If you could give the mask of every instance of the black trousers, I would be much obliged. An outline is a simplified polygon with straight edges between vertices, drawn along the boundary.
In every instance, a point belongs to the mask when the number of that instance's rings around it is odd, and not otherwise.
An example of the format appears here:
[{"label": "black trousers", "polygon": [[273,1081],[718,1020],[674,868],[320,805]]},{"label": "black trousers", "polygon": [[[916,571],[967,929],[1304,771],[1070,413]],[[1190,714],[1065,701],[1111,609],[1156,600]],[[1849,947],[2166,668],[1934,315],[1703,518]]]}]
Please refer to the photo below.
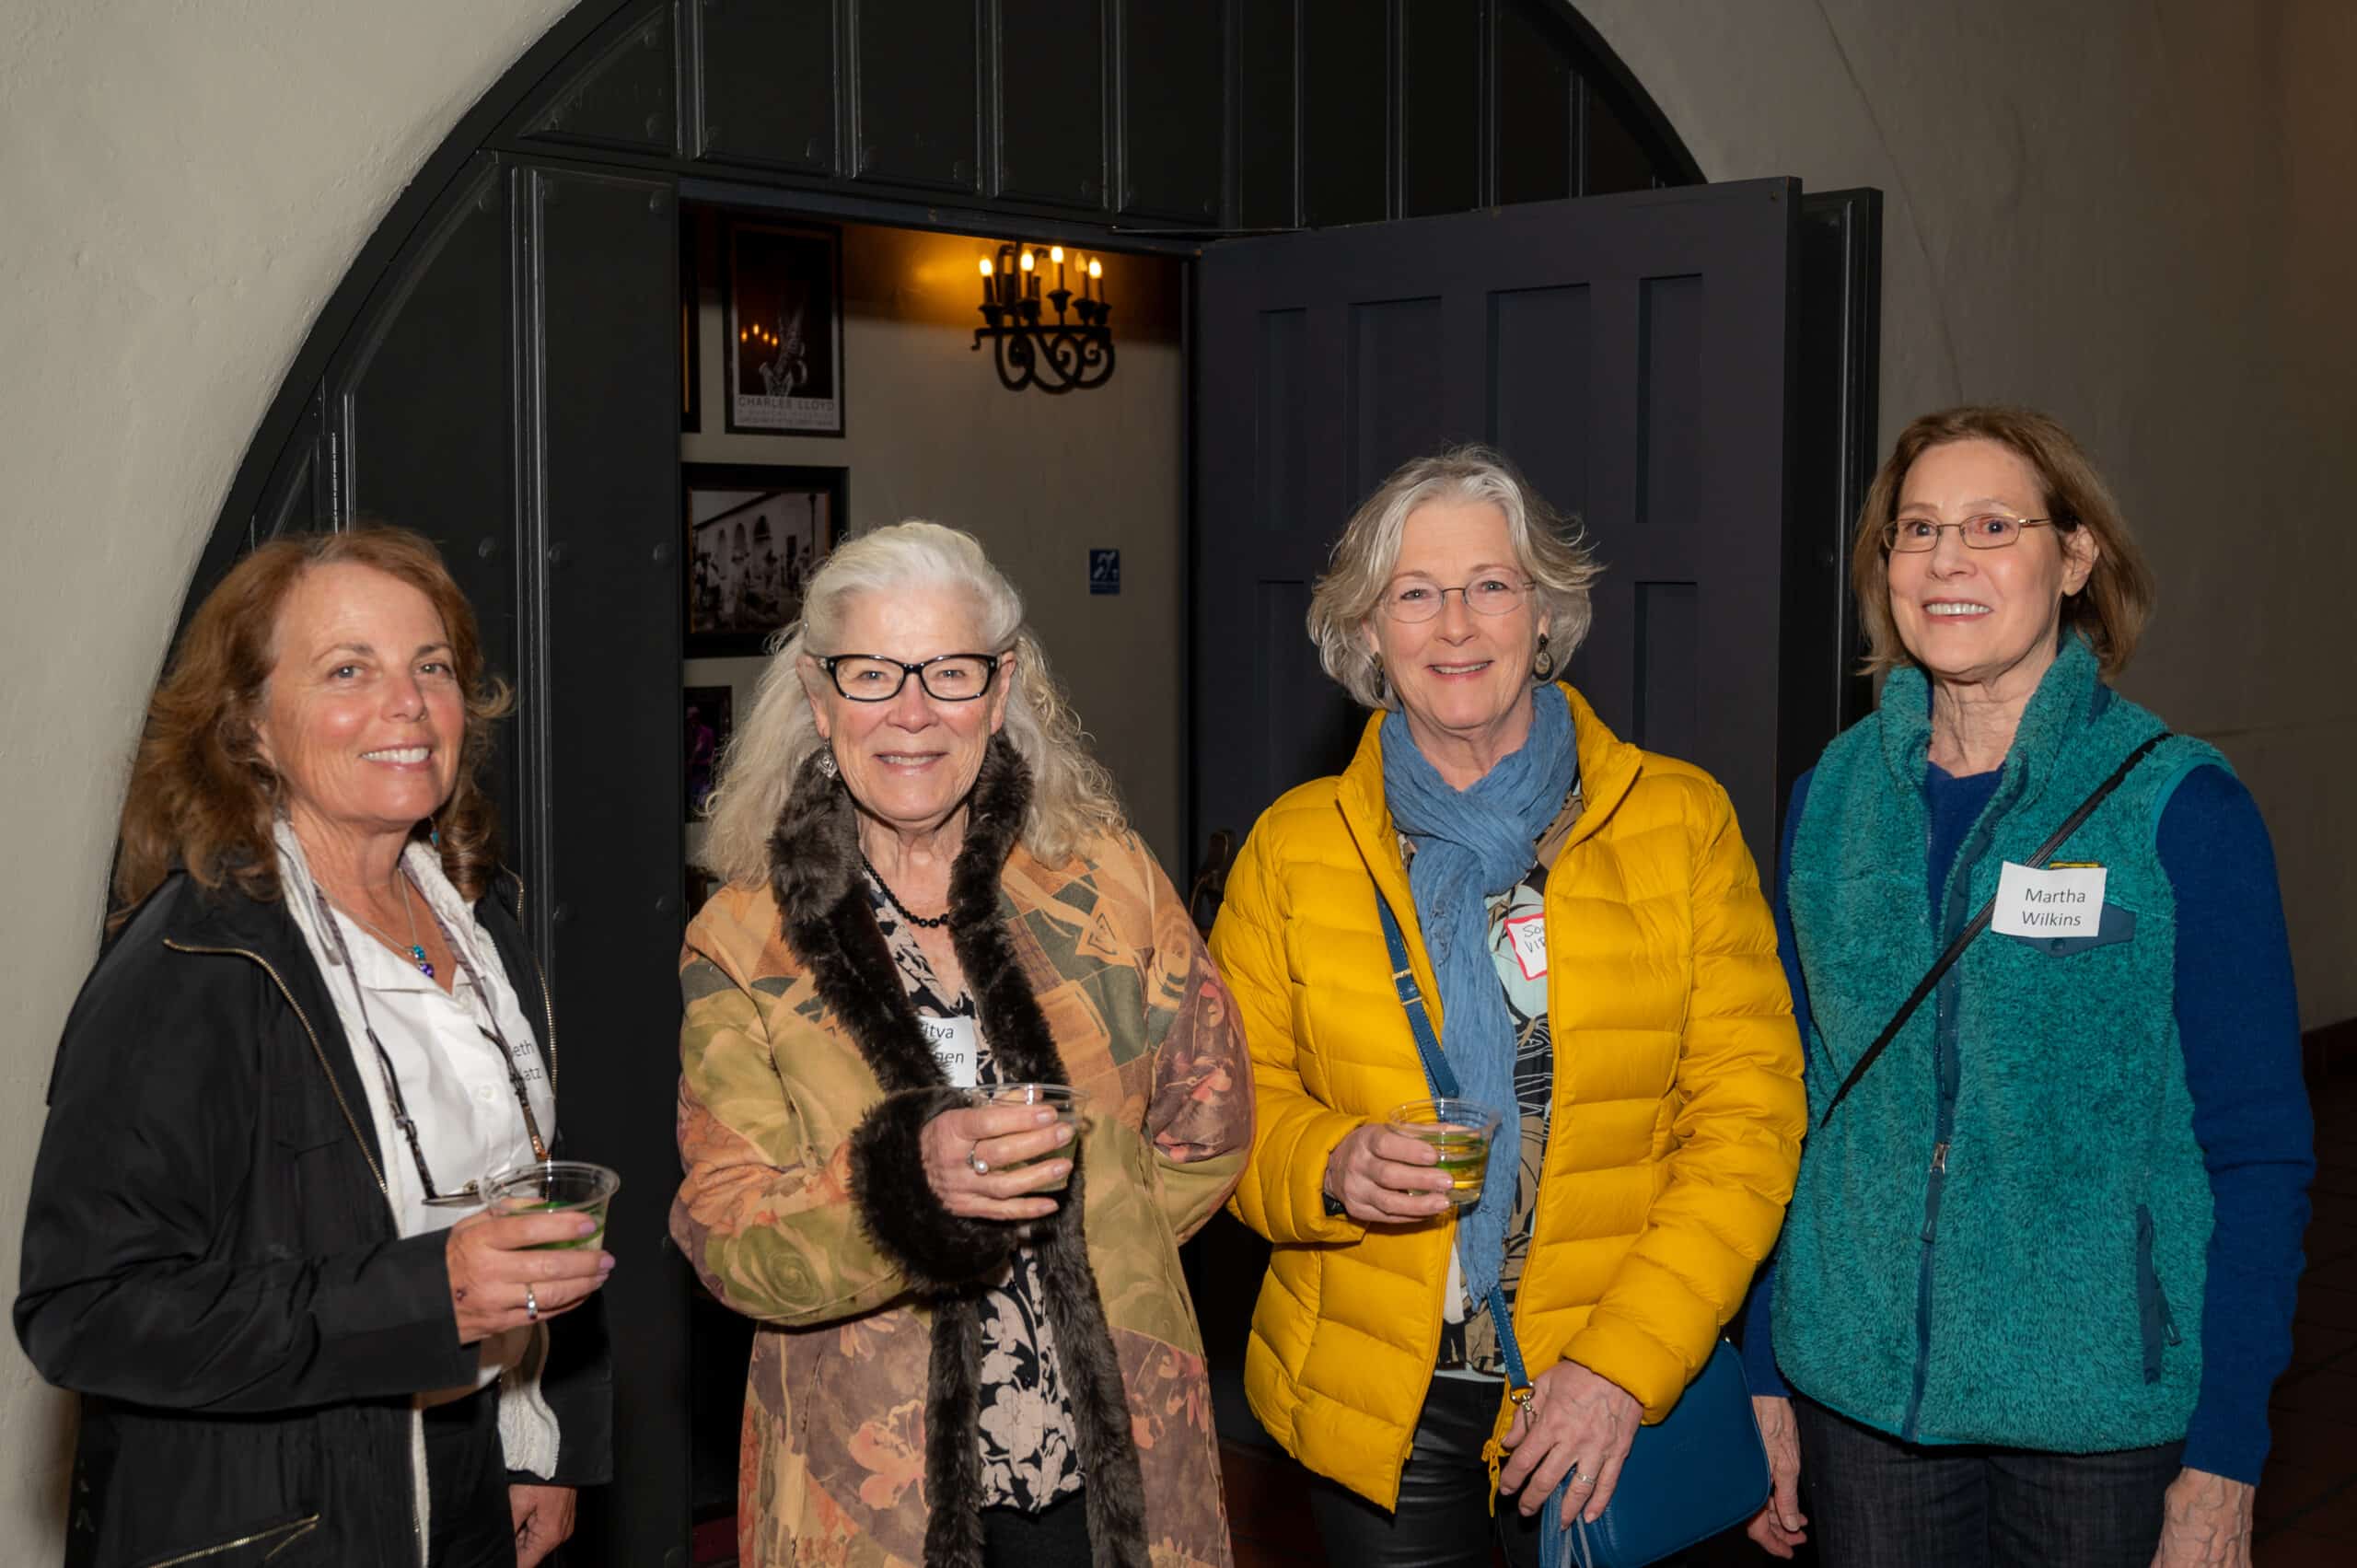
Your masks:
[{"label": "black trousers", "polygon": [[2179,1471],[2182,1442],[2108,1453],[2075,1455],[1977,1446],[1918,1446],[1864,1426],[1804,1399],[1794,1400],[1802,1454],[1803,1504],[1820,1561],[1828,1568],[1873,1568],[1899,1562],[1919,1568],[2150,1568],[2163,1522],[2164,1494]]},{"label": "black trousers", "polygon": [[1013,1508],[994,1507],[980,1511],[984,1531],[983,1562],[986,1568],[1090,1568],[1092,1560],[1084,1492],[1070,1494],[1036,1514]]},{"label": "black trousers", "polygon": [[474,1395],[427,1410],[423,1415],[430,1512],[427,1568],[514,1568],[516,1559],[514,1527],[497,1418],[498,1394],[495,1385]]},{"label": "black trousers", "polygon": [[1325,1477],[1314,1478],[1310,1509],[1329,1564],[1341,1568],[1492,1568],[1493,1549],[1502,1547],[1510,1568],[1538,1568],[1538,1520],[1520,1515],[1517,1497],[1500,1496],[1494,1520],[1490,1513],[1488,1475],[1482,1455],[1498,1405],[1498,1386],[1492,1382],[1435,1376],[1419,1420],[1400,1481],[1398,1509],[1390,1513]]}]

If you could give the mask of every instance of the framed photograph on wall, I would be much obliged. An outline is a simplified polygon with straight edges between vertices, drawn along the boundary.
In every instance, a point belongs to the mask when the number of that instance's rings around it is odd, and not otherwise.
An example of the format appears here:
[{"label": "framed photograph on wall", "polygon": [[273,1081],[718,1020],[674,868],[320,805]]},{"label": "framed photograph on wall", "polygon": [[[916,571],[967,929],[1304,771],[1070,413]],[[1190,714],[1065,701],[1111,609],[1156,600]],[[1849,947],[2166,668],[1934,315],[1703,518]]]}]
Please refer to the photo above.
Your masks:
[{"label": "framed photograph on wall", "polygon": [[718,760],[733,733],[733,688],[725,685],[686,687],[684,691],[684,776],[687,821],[700,822],[714,786]]},{"label": "framed photograph on wall", "polygon": [[801,614],[803,586],[840,536],[846,517],[847,470],[842,468],[683,464],[685,559],[684,651],[688,657],[754,656]]},{"label": "framed photograph on wall", "polygon": [[840,437],[844,428],[841,235],[833,228],[731,219],[726,224],[727,401],[726,431]]}]

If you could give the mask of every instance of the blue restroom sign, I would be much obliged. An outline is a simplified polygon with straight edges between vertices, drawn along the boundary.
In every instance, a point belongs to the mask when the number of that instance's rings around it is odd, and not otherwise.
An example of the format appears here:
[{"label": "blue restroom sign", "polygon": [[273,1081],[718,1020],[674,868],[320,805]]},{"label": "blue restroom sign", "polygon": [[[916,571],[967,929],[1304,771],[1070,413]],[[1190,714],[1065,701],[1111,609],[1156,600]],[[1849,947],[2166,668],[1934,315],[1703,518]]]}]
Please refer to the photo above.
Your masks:
[{"label": "blue restroom sign", "polygon": [[1088,552],[1088,586],[1091,595],[1112,595],[1120,592],[1121,572],[1120,549],[1090,549]]}]

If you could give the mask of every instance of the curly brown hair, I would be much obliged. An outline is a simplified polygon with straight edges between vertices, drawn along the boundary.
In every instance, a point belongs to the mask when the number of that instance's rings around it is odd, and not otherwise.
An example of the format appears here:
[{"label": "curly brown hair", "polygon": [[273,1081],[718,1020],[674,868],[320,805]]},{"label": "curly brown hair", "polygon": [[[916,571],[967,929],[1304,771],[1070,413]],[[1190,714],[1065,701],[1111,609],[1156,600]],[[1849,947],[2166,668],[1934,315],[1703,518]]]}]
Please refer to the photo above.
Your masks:
[{"label": "curly brown hair", "polygon": [[1953,442],[1982,438],[2008,447],[2038,475],[2044,507],[2060,529],[2087,529],[2097,548],[2097,559],[2084,588],[2063,602],[2062,630],[2084,634],[2107,679],[2126,668],[2154,604],[2154,581],[2110,491],[2079,444],[2055,419],[2036,410],[1999,405],[1965,405],[1922,415],[1906,426],[1871,485],[1853,536],[1850,575],[1868,648],[1862,672],[1877,674],[1910,663],[1889,610],[1888,534],[1910,469],[1926,450]]},{"label": "curly brown hair", "polygon": [[285,536],[263,544],[238,563],[203,600],[189,622],[149,705],[122,811],[110,924],[118,926],[176,869],[210,890],[229,883],[247,897],[270,902],[281,893],[273,833],[281,781],[261,756],[255,727],[277,656],[274,643],[280,612],[292,589],[313,569],[336,564],[365,565],[414,587],[433,604],[444,625],[465,707],[465,727],[454,789],[440,809],[415,832],[437,832],[444,872],[470,902],[481,897],[497,863],[498,814],[479,776],[492,749],[493,722],[512,709],[513,693],[505,681],[487,677],[475,612],[429,540],[408,529],[371,523],[348,531]]}]

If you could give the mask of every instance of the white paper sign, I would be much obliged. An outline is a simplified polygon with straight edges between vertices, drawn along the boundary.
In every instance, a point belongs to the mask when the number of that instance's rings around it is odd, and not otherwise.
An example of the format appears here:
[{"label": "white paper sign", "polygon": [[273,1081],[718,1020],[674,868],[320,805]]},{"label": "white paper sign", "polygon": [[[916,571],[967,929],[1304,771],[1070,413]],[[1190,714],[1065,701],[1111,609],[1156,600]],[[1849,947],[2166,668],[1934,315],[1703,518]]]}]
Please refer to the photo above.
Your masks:
[{"label": "white paper sign", "polygon": [[973,1087],[979,1084],[978,1032],[975,1019],[961,1017],[920,1017],[917,1021],[950,1085],[960,1087]]},{"label": "white paper sign", "polygon": [[2107,873],[2100,866],[2069,866],[2036,869],[2007,861],[2003,865],[1991,929],[1996,934],[2029,937],[2093,937],[2099,932]]},{"label": "white paper sign", "polygon": [[1544,917],[1542,913],[1534,913],[1507,920],[1504,923],[1524,979],[1537,980],[1547,976],[1548,965]]}]

